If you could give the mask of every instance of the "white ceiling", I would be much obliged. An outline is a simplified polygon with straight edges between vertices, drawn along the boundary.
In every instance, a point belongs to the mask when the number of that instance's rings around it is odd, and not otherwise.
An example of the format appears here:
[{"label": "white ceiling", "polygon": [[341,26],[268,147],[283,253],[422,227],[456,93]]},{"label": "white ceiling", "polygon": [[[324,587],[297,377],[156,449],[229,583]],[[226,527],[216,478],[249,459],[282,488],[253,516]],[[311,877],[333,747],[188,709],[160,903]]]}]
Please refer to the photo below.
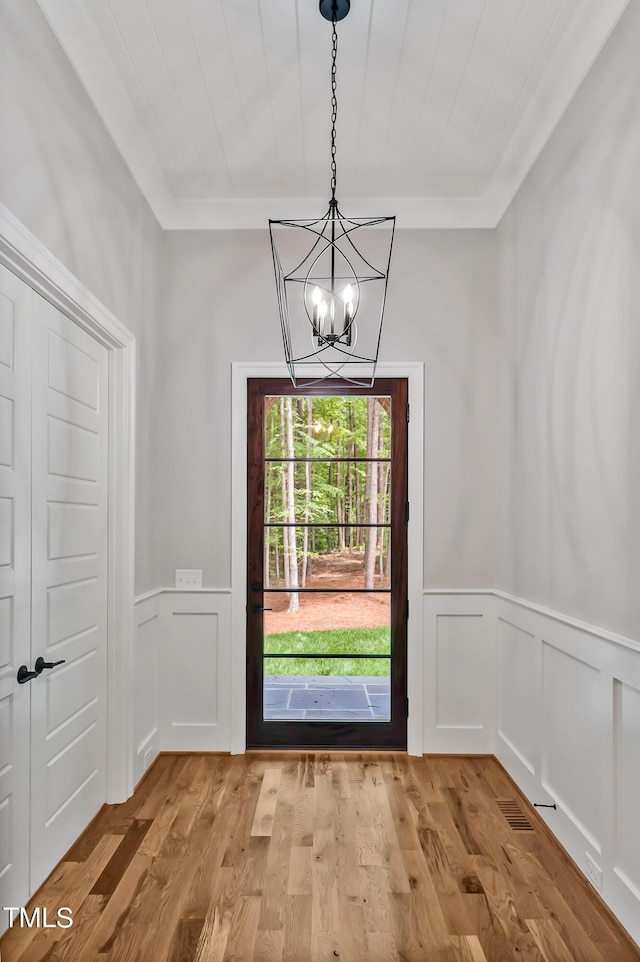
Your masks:
[{"label": "white ceiling", "polygon": [[[330,61],[331,25],[320,16],[317,0],[37,0],[163,228],[265,227],[268,218],[312,216],[323,212],[329,199]],[[353,215],[396,214],[403,227],[494,227],[570,101],[629,0],[352,0],[350,15],[338,25],[338,198],[344,213]]]}]

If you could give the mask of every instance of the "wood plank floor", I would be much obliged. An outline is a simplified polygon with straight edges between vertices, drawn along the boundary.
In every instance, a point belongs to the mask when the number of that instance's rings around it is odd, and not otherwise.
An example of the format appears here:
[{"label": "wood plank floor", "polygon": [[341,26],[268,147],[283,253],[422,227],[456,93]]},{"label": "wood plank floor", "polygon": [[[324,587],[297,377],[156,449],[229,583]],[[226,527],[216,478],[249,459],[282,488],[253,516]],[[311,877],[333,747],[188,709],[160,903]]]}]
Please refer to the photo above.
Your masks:
[{"label": "wood plank floor", "polygon": [[326,962],[588,962],[637,962],[639,955],[548,835],[494,759],[458,757],[411,758],[403,754],[254,753],[241,756],[161,755],[129,801],[105,808],[38,893],[33,904],[48,908],[50,917],[60,905],[71,907],[75,924],[69,929],[11,929],[2,941],[2,962]]}]

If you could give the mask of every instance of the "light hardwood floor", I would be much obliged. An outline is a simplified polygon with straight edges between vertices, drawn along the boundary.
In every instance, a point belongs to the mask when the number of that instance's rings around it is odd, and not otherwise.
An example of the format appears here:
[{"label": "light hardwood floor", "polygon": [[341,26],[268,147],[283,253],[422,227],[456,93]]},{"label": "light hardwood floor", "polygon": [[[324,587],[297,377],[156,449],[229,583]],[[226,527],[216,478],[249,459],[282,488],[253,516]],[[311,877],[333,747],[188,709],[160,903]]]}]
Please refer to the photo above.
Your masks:
[{"label": "light hardwood floor", "polygon": [[[333,962],[635,962],[640,956],[546,832],[494,758],[412,757],[401,754],[254,753],[241,756],[161,755],[128,803],[106,807],[61,863],[32,902],[54,913],[62,905],[73,909],[72,929],[11,929],[1,944],[3,962]],[[514,830],[498,802],[516,802],[516,823],[519,830]]]}]

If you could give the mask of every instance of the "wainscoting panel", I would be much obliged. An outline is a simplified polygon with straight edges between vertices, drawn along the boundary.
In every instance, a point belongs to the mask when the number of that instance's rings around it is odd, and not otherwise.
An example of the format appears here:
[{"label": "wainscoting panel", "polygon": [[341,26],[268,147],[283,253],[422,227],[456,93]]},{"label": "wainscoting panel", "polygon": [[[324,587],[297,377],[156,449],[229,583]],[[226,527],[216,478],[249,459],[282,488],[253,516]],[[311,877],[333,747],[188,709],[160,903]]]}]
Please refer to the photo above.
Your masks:
[{"label": "wainscoting panel", "polygon": [[640,648],[633,640],[620,638],[516,599],[496,593],[496,631],[499,654],[496,699],[499,705],[496,755],[532,803],[556,804],[557,808],[538,808],[551,830],[636,941],[640,943],[640,834],[638,827],[640,788]]},{"label": "wainscoting panel", "polygon": [[[614,717],[613,746],[612,756],[614,760],[614,827],[612,870],[612,888],[615,893],[616,902],[624,905],[628,914],[636,913],[636,917],[640,917],[640,834],[638,814],[640,810],[640,657],[626,653],[625,680],[613,676]],[[636,934],[636,938],[640,943],[640,934]]]},{"label": "wainscoting panel", "polygon": [[535,775],[540,766],[540,741],[539,737],[540,721],[541,683],[540,649],[535,643],[535,636],[529,631],[499,616],[497,622],[499,708],[498,723],[498,735],[531,774]]},{"label": "wainscoting panel", "polygon": [[616,716],[615,737],[617,817],[617,831],[615,841],[615,870],[628,886],[634,889],[640,899],[640,833],[638,824],[640,805],[640,690],[615,679],[614,684],[615,688]]},{"label": "wainscoting panel", "polygon": [[494,687],[495,661],[494,597],[486,593],[468,594],[449,592],[431,592],[424,595],[425,671],[424,752],[492,752],[493,748],[495,724],[492,691]]},{"label": "wainscoting panel", "polygon": [[160,749],[159,740],[158,709],[160,637],[162,629],[160,611],[162,598],[158,592],[136,599],[135,608],[135,643],[132,662],[133,679],[133,719],[134,785],[138,782]]},{"label": "wainscoting panel", "polygon": [[230,596],[229,592],[165,590],[162,597],[165,625],[161,649],[160,678],[160,718],[162,751],[228,751],[230,747]]},{"label": "wainscoting panel", "polygon": [[599,669],[542,639],[543,685],[542,785],[597,853],[601,852],[604,763],[605,744],[603,740],[606,721],[602,716],[604,689]]}]

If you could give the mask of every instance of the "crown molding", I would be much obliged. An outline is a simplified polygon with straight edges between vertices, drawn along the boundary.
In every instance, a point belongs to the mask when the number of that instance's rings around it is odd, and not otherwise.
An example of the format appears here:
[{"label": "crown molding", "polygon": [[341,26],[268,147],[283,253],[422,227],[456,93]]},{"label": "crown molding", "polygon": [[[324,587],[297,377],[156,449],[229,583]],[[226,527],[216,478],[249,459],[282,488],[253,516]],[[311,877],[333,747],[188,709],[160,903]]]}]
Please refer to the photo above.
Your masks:
[{"label": "crown molding", "polygon": [[[269,219],[292,219],[319,216],[328,208],[327,198],[257,198],[253,199],[183,201],[165,202],[153,208],[163,230],[267,229]],[[347,217],[396,216],[396,226],[400,229],[421,229],[425,228],[446,229],[494,227],[497,220],[497,210],[492,209],[485,199],[467,198],[430,198],[377,197],[373,198],[340,198],[340,206]]]}]

